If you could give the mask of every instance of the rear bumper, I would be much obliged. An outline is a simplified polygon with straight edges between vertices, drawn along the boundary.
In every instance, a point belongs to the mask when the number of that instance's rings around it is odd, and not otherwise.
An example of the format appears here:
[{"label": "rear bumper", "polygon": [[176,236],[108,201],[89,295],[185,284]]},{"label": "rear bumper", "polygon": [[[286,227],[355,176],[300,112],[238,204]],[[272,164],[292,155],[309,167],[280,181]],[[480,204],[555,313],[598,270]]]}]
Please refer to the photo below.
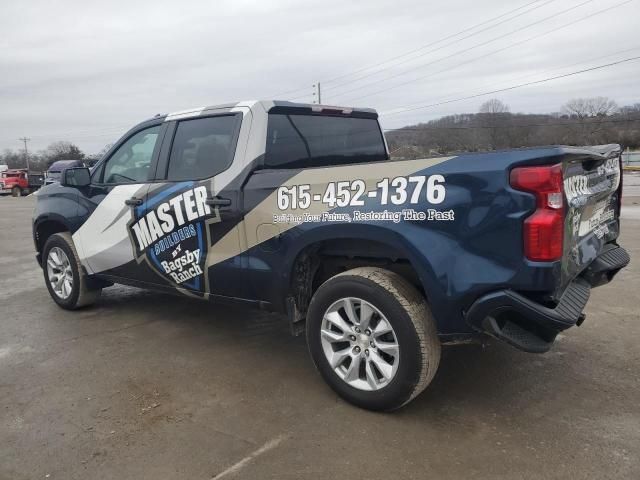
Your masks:
[{"label": "rear bumper", "polygon": [[534,353],[541,353],[549,350],[558,332],[582,323],[585,317],[583,311],[589,298],[591,288],[608,283],[618,271],[628,264],[630,260],[628,253],[621,247],[612,245],[593,261],[587,269],[579,277],[569,284],[557,305],[551,308],[541,304],[510,290],[502,290],[488,294],[475,301],[466,313],[466,320],[476,330],[481,331],[506,342],[521,350]]},{"label": "rear bumper", "polygon": [[581,275],[589,282],[592,287],[600,286],[610,282],[616,274],[630,262],[630,257],[627,251],[623,248],[616,245],[610,245],[589,265]]}]

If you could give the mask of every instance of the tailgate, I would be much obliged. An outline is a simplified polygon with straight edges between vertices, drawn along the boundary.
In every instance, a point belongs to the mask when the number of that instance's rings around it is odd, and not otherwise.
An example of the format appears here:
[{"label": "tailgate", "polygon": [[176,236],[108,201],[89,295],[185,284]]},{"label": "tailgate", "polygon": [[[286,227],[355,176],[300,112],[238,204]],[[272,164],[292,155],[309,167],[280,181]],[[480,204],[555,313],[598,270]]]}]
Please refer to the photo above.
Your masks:
[{"label": "tailgate", "polygon": [[617,239],[619,232],[619,223],[621,186],[620,148],[617,144],[598,147],[581,148],[570,151],[563,161],[563,176],[566,205],[564,244],[562,267],[561,290],[590,264],[603,250],[607,244]]}]

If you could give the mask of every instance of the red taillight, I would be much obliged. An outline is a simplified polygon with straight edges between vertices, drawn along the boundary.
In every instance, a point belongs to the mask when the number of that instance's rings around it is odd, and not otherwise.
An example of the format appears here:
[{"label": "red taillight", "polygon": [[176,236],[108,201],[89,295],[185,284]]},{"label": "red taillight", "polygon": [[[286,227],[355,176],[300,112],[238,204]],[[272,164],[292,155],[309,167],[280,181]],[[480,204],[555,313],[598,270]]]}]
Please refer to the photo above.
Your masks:
[{"label": "red taillight", "polygon": [[562,169],[560,164],[549,166],[519,167],[511,170],[510,183],[513,188],[533,193],[536,197],[537,203],[537,209],[531,216],[526,219],[523,226],[524,244],[524,251],[527,258],[534,261],[553,261],[558,260],[562,257],[563,249],[564,223],[564,209],[563,192]]}]

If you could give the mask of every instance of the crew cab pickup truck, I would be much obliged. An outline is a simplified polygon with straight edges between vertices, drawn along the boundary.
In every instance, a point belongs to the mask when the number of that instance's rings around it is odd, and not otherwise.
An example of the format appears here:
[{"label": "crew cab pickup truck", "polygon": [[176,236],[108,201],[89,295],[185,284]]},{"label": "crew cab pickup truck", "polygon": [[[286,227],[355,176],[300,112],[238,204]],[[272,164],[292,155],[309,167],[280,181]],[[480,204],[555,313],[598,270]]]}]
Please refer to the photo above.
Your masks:
[{"label": "crew cab pickup truck", "polygon": [[256,101],[200,108],[152,118],[132,128],[91,171],[85,168],[66,169],[60,183],[45,186],[38,194],[33,225],[35,248],[51,298],[63,308],[73,309],[95,302],[104,286],[120,283],[201,299],[238,302],[286,314],[293,333],[305,332],[311,356],[322,376],[337,393],[354,404],[374,410],[391,410],[406,404],[428,385],[438,368],[442,344],[470,341],[489,335],[527,352],[546,352],[559,332],[582,323],[590,289],[608,282],[630,261],[627,252],[618,244],[621,191],[620,146],[578,147],[555,146],[391,162],[375,110],[267,101]]}]

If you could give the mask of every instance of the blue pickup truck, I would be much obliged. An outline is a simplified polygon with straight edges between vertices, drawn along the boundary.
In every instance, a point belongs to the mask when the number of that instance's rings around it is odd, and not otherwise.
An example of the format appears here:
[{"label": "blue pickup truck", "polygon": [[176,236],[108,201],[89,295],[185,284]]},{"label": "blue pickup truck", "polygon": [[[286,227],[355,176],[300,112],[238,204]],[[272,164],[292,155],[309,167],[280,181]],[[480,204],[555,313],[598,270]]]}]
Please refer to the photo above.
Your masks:
[{"label": "blue pickup truck", "polygon": [[442,344],[477,340],[489,335],[527,352],[547,352],[559,332],[585,321],[583,311],[592,288],[609,282],[630,258],[618,242],[622,180],[619,146],[579,147],[552,146],[391,162],[375,110],[268,101],[254,101],[200,108],[158,116],[136,126],[123,136],[93,169],[67,168],[60,181],[38,191],[32,230],[37,254],[51,298],[64,309],[75,309],[95,302],[103,288],[119,283],[213,301],[237,302],[286,314],[293,334],[305,332],[311,356],[324,380],[342,397],[363,408],[391,411],[409,402],[429,384],[438,367]]}]

